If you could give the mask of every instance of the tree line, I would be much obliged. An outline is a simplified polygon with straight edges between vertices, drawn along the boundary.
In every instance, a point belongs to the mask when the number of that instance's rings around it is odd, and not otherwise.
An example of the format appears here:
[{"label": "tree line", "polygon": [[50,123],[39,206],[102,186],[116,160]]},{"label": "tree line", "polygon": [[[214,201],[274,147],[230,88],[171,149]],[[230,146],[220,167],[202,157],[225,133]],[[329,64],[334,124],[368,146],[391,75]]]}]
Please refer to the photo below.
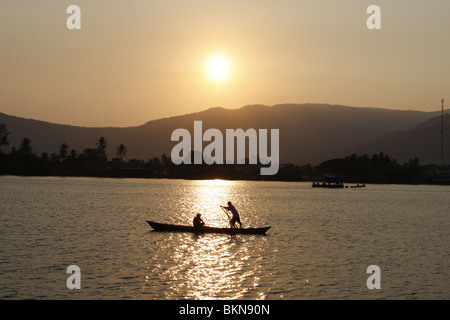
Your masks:
[{"label": "tree line", "polygon": [[[216,164],[209,165],[205,164],[194,165],[182,164],[176,166],[166,154],[151,158],[146,161],[138,159],[125,159],[128,153],[127,147],[123,144],[119,144],[115,149],[116,157],[108,161],[106,155],[108,143],[105,137],[99,137],[95,142],[96,149],[87,149],[93,151],[96,155],[103,155],[102,159],[93,159],[84,152],[80,154],[66,143],[61,143],[56,151],[52,153],[42,152],[39,156],[33,151],[31,139],[24,137],[17,147],[11,146],[8,138],[9,134],[6,124],[0,122],[0,174],[39,176],[74,176],[119,177],[168,178],[195,179],[218,179],[263,180],[286,181],[319,181],[324,179],[328,176],[335,176],[343,182],[354,183],[426,183],[428,173],[439,168],[432,165],[422,166],[417,157],[401,164],[383,152],[371,155],[365,154],[361,155],[353,154],[343,158],[327,160],[316,166],[310,164],[300,165],[289,163],[280,165],[278,173],[273,176],[260,176],[260,170],[261,164],[242,164],[238,165]],[[440,169],[450,170],[450,167],[441,168]]]}]

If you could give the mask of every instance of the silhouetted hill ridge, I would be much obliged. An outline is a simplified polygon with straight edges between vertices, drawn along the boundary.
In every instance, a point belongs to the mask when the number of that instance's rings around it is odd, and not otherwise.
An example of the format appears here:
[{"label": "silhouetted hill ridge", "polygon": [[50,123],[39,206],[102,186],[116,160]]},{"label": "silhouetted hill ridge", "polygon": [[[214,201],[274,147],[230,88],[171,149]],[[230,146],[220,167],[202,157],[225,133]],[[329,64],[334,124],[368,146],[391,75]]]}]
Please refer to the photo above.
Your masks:
[{"label": "silhouetted hill ridge", "polygon": [[[353,148],[354,152],[359,153],[376,153],[381,151],[402,162],[404,162],[417,156],[422,164],[440,164],[441,148],[441,125],[442,117],[438,116],[425,121],[408,130],[394,131],[360,145]],[[444,163],[449,163],[450,157],[450,114],[444,114]]]},{"label": "silhouetted hill ridge", "polygon": [[128,150],[127,159],[134,158],[145,160],[165,153],[170,156],[171,150],[176,143],[170,140],[173,129],[186,128],[193,134],[193,121],[198,120],[203,121],[203,131],[209,128],[217,128],[224,133],[226,129],[280,129],[280,162],[302,164],[308,163],[317,164],[328,159],[345,156],[358,150],[353,150],[354,146],[360,146],[393,132],[412,129],[437,115],[438,112],[409,111],[310,103],[308,104],[282,104],[271,106],[255,104],[245,106],[239,109],[228,109],[217,107],[198,112],[150,121],[138,126],[121,128],[117,127],[83,127],[57,124],[41,121],[16,117],[0,113],[0,122],[6,122],[10,135],[11,146],[18,146],[22,137],[30,137],[33,149],[37,153],[46,152],[50,153],[58,151],[58,147],[64,142],[80,153],[86,148],[95,148],[95,144],[99,137],[104,136],[108,143],[107,152],[110,158],[114,156],[116,147],[121,143],[125,144]]}]

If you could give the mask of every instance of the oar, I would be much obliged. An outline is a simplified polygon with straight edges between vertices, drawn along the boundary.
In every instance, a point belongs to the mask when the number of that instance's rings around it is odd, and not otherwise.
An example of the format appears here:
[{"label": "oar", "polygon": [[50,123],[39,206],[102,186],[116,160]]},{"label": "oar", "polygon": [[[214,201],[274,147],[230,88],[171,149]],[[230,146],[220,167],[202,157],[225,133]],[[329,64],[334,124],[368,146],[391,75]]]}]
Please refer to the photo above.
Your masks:
[{"label": "oar", "polygon": [[229,222],[230,226],[231,224],[231,219],[228,214],[226,209],[220,205],[221,209],[225,212],[228,218]]}]

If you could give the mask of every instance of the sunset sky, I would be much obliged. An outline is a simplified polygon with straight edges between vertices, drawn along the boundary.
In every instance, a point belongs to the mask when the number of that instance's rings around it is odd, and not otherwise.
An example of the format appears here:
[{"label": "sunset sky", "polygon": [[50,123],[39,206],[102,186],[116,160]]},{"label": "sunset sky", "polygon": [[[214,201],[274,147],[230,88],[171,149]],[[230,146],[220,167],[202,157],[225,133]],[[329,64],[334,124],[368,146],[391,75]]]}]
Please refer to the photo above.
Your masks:
[{"label": "sunset sky", "polygon": [[[313,103],[341,104],[351,106],[438,111],[442,97],[450,99],[450,0],[373,0],[369,1],[359,0],[152,0],[1,0],[0,5],[0,112],[17,116],[59,123],[86,126],[135,126],[156,119],[200,111],[217,106],[234,109],[250,104]],[[68,30],[66,8],[73,3],[81,7],[81,30]],[[373,3],[381,7],[381,30],[368,30],[366,8]],[[210,62],[213,57],[220,57],[226,64],[217,64],[224,74],[211,78]]]}]

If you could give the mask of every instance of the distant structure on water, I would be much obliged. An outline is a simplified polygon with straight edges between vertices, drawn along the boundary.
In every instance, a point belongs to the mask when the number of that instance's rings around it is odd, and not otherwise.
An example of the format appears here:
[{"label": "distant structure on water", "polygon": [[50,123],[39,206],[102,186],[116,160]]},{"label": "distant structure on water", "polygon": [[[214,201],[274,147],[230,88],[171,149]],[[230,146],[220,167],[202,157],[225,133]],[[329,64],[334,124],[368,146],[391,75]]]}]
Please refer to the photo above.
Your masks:
[{"label": "distant structure on water", "polygon": [[[326,176],[325,178],[325,182],[319,183],[321,182],[313,182],[312,187],[315,188],[330,188],[334,189],[349,188],[346,184],[345,187],[342,181],[340,176]],[[354,185],[350,186],[350,188],[363,188],[367,186],[364,184],[356,184],[358,185]]]}]

